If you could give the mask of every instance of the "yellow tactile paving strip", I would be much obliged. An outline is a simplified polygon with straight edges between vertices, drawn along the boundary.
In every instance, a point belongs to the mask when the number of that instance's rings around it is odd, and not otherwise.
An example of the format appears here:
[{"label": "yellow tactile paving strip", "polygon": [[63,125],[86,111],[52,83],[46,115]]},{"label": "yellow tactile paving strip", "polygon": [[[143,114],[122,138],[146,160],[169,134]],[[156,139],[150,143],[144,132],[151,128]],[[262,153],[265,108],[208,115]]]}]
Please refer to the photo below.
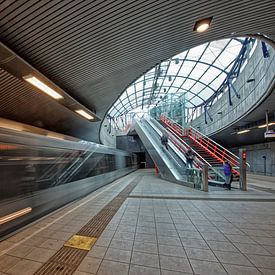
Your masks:
[{"label": "yellow tactile paving strip", "polygon": [[54,275],[58,274],[63,275],[69,275],[73,274],[84,258],[100,236],[106,227],[120,207],[129,195],[139,182],[143,176],[137,176],[110,202],[97,214],[85,225],[83,226],[77,234],[72,236],[64,245],[61,249],[54,254],[46,263],[41,266],[39,270],[34,274],[38,275]]},{"label": "yellow tactile paving strip", "polygon": [[97,238],[90,237],[77,235],[73,235],[64,245],[65,247],[69,247],[86,250],[89,251],[95,243],[97,240]]}]

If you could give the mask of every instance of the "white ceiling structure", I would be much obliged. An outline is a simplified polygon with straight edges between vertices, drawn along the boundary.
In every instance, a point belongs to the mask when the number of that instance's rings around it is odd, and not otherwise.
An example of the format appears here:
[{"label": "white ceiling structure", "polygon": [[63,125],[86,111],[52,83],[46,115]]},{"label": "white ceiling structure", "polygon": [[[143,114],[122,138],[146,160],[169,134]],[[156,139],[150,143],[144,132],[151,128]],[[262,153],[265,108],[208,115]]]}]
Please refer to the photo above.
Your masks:
[{"label": "white ceiling structure", "polygon": [[[161,103],[167,96],[171,95],[173,99],[179,100],[184,94],[185,102],[185,108],[196,108],[204,105],[209,98],[215,95],[226,78],[229,74],[232,67],[237,59],[245,41],[244,37],[236,39],[226,39],[210,42],[204,44],[185,51],[169,59],[162,62],[139,78],[125,90],[111,108],[108,113],[110,117],[114,118],[125,115],[129,113],[140,112],[143,110],[147,111]],[[251,41],[251,48],[255,42]]]},{"label": "white ceiling structure", "polygon": [[[243,37],[247,35],[255,35],[274,43],[275,39],[275,0],[233,0],[229,1],[211,0],[190,1],[166,0],[145,0],[141,1],[131,0],[97,0],[93,1],[83,0],[5,0],[0,2],[0,32],[1,42],[76,100],[90,110],[94,111],[101,119],[105,116],[108,110],[126,88],[146,72],[165,60],[194,47],[216,40],[233,37]],[[2,64],[9,61],[0,59],[0,72],[1,94],[5,94],[5,101],[0,103],[0,116],[7,118],[53,130],[90,140],[99,141],[99,130],[101,122],[92,122],[82,119],[78,115],[44,95],[38,100],[34,100],[34,91],[28,86],[22,87],[22,80],[8,71],[4,70]],[[196,20],[213,16],[211,27],[206,33],[197,33],[192,30]]]}]

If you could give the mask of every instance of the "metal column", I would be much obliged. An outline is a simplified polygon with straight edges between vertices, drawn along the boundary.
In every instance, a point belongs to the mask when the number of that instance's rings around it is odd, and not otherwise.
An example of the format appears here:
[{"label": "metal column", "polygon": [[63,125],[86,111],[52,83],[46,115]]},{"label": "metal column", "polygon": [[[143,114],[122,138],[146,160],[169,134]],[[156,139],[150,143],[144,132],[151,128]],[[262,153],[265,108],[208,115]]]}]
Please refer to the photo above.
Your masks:
[{"label": "metal column", "polygon": [[205,192],[208,192],[208,165],[205,165],[205,163],[202,167],[202,183],[201,190]]},{"label": "metal column", "polygon": [[239,149],[240,167],[240,177],[239,181],[240,185],[240,189],[244,191],[247,191],[247,182],[246,165],[246,149]]}]

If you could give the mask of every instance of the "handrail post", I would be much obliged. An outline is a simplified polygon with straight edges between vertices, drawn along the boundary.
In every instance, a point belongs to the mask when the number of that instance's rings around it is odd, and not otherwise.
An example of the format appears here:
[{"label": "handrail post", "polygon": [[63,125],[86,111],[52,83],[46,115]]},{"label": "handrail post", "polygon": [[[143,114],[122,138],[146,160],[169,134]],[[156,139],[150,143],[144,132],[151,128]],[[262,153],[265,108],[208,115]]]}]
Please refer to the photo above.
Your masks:
[{"label": "handrail post", "polygon": [[240,189],[244,191],[247,191],[247,183],[246,166],[246,149],[239,149],[240,167],[240,176],[239,181],[240,185]]},{"label": "handrail post", "polygon": [[208,165],[204,164],[202,166],[202,183],[201,190],[205,192],[208,192]]}]

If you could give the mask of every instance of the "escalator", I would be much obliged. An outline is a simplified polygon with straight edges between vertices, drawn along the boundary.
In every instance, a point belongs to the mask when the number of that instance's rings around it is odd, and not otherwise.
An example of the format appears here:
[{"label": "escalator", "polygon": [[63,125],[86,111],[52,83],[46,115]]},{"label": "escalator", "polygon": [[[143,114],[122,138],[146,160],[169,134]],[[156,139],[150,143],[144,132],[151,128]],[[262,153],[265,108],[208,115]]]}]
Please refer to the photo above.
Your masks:
[{"label": "escalator", "polygon": [[194,183],[187,182],[186,163],[186,159],[183,152],[182,152],[180,143],[175,139],[171,133],[167,132],[169,140],[168,145],[168,150],[162,145],[160,140],[162,135],[166,130],[155,120],[151,118],[152,119],[143,119],[136,122],[134,127],[136,131],[147,150],[158,169],[161,175],[161,177],[170,181],[189,186],[195,188]]}]

